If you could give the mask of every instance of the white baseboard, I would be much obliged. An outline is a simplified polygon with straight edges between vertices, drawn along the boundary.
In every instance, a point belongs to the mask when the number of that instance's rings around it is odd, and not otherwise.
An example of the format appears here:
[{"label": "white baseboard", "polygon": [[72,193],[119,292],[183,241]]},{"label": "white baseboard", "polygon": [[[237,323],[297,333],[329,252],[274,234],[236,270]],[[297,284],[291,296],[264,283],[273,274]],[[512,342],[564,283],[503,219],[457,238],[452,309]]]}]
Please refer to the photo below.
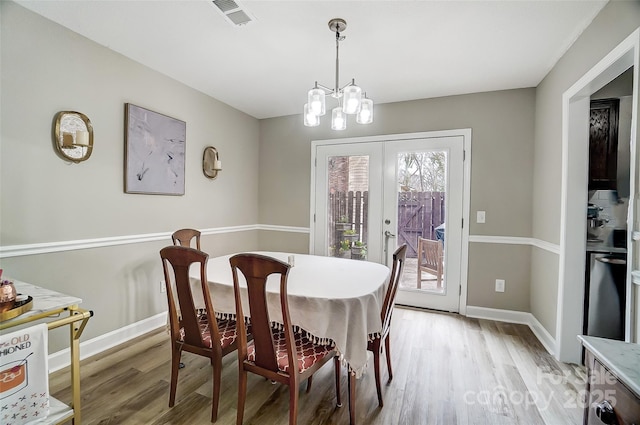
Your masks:
[{"label": "white baseboard", "polygon": [[555,357],[557,352],[556,347],[556,343],[555,339],[551,335],[537,319],[534,315],[529,313],[531,318],[531,323],[529,323],[529,327],[548,352]]},{"label": "white baseboard", "polygon": [[[167,321],[167,313],[163,312],[154,316],[80,343],[80,360],[84,359],[100,353],[134,338],[166,325]],[[466,306],[466,316],[468,317],[528,325],[530,329],[550,354],[555,355],[555,340],[541,324],[531,313],[518,311],[496,309],[473,306]],[[49,355],[49,371],[54,372],[70,365],[70,350],[68,348]]]},{"label": "white baseboard", "polygon": [[526,324],[549,353],[555,356],[556,341],[535,317],[533,314],[526,312],[488,308],[473,306],[467,306],[466,315],[468,317],[506,322],[511,323]]},{"label": "white baseboard", "polygon": [[[131,339],[149,332],[166,325],[167,321],[167,313],[165,312],[156,315],[86,341],[80,343],[80,360],[90,357],[118,345],[126,342]],[[53,372],[64,368],[70,365],[70,349],[68,348],[57,352],[50,354],[48,359],[49,363],[49,372]]]}]

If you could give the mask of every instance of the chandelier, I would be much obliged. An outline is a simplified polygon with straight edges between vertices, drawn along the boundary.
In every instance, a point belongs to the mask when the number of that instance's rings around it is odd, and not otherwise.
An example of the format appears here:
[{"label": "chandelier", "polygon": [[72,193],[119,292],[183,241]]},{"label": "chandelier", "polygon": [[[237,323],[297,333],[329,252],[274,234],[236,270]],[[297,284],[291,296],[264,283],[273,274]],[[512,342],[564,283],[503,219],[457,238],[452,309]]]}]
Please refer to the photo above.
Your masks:
[{"label": "chandelier", "polygon": [[373,120],[373,101],[363,94],[361,88],[356,85],[354,79],[343,87],[339,87],[339,42],[346,38],[340,34],[347,28],[346,20],[336,18],[329,21],[328,25],[331,30],[336,33],[336,48],[335,81],[334,88],[330,88],[315,82],[315,86],[308,93],[308,100],[304,107],[304,125],[310,127],[318,126],[320,122],[320,117],[326,114],[326,105],[325,96],[329,95],[337,100],[338,106],[332,109],[331,128],[335,130],[346,130],[347,115],[356,115],[356,122],[360,124],[370,124]]}]

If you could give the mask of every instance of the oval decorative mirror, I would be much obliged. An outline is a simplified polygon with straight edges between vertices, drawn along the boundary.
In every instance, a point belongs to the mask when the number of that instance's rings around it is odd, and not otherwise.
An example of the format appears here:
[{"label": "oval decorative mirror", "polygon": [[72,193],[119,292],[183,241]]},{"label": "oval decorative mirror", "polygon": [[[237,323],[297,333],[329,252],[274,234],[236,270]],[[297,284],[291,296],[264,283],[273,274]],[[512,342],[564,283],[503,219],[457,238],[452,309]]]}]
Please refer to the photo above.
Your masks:
[{"label": "oval decorative mirror", "polygon": [[203,156],[203,172],[205,176],[211,179],[215,179],[220,171],[222,170],[221,163],[218,152],[216,148],[211,146],[209,146],[204,149]]},{"label": "oval decorative mirror", "polygon": [[92,152],[93,144],[93,129],[90,121],[88,117],[81,113],[73,111],[61,111],[56,116],[54,134],[54,143],[57,152],[63,159],[78,163],[84,161],[89,158]]}]

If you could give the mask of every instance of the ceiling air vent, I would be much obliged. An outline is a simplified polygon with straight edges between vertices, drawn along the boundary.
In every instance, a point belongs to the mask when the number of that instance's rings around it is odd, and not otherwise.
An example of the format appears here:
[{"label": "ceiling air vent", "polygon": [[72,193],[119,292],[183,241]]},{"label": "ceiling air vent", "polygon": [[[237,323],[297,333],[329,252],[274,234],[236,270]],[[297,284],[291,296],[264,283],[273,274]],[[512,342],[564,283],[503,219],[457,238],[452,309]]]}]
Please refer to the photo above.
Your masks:
[{"label": "ceiling air vent", "polygon": [[231,23],[235,26],[240,26],[245,25],[255,20],[247,11],[243,9],[241,5],[237,1],[231,0],[213,0],[212,2],[217,9],[223,14],[227,21]]}]

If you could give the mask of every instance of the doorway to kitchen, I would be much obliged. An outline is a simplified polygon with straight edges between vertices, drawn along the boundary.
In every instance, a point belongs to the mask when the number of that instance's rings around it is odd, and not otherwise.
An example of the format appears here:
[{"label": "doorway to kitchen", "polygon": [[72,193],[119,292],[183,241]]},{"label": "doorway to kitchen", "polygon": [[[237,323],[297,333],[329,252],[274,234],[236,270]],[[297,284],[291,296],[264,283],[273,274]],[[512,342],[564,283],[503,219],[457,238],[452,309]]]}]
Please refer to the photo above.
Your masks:
[{"label": "doorway to kitchen", "polygon": [[[628,205],[627,225],[629,230],[627,240],[626,292],[633,295],[631,271],[639,268],[630,233],[640,220],[636,210],[638,177],[637,172],[637,152],[636,147],[637,135],[639,59],[640,55],[640,27],[628,37],[563,94],[563,107],[561,227],[556,335],[556,357],[561,361],[579,363],[581,356],[581,346],[575,335],[582,335],[584,305],[574,300],[585,298],[586,236],[585,227],[586,207],[589,200],[583,186],[588,179],[589,154],[588,150],[589,128],[585,123],[589,122],[591,95],[633,66],[633,110],[631,120],[630,149],[630,194]],[[628,342],[639,337],[634,329],[635,305],[630,301],[635,298],[630,296],[626,298],[625,338]]]},{"label": "doorway to kitchen", "polygon": [[589,170],[588,175],[587,237],[586,252],[583,334],[610,339],[624,340],[626,332],[626,304],[627,224],[630,181],[630,139],[632,110],[633,72],[634,68],[630,67],[618,77],[590,96]]},{"label": "doorway to kitchen", "polygon": [[391,264],[391,257],[396,247],[404,243],[408,245],[408,257],[397,300],[401,304],[455,312],[466,311],[466,284],[468,229],[463,228],[463,217],[468,217],[470,154],[470,130],[451,131],[320,141],[312,143],[312,159],[311,252],[317,255],[326,255]]}]

